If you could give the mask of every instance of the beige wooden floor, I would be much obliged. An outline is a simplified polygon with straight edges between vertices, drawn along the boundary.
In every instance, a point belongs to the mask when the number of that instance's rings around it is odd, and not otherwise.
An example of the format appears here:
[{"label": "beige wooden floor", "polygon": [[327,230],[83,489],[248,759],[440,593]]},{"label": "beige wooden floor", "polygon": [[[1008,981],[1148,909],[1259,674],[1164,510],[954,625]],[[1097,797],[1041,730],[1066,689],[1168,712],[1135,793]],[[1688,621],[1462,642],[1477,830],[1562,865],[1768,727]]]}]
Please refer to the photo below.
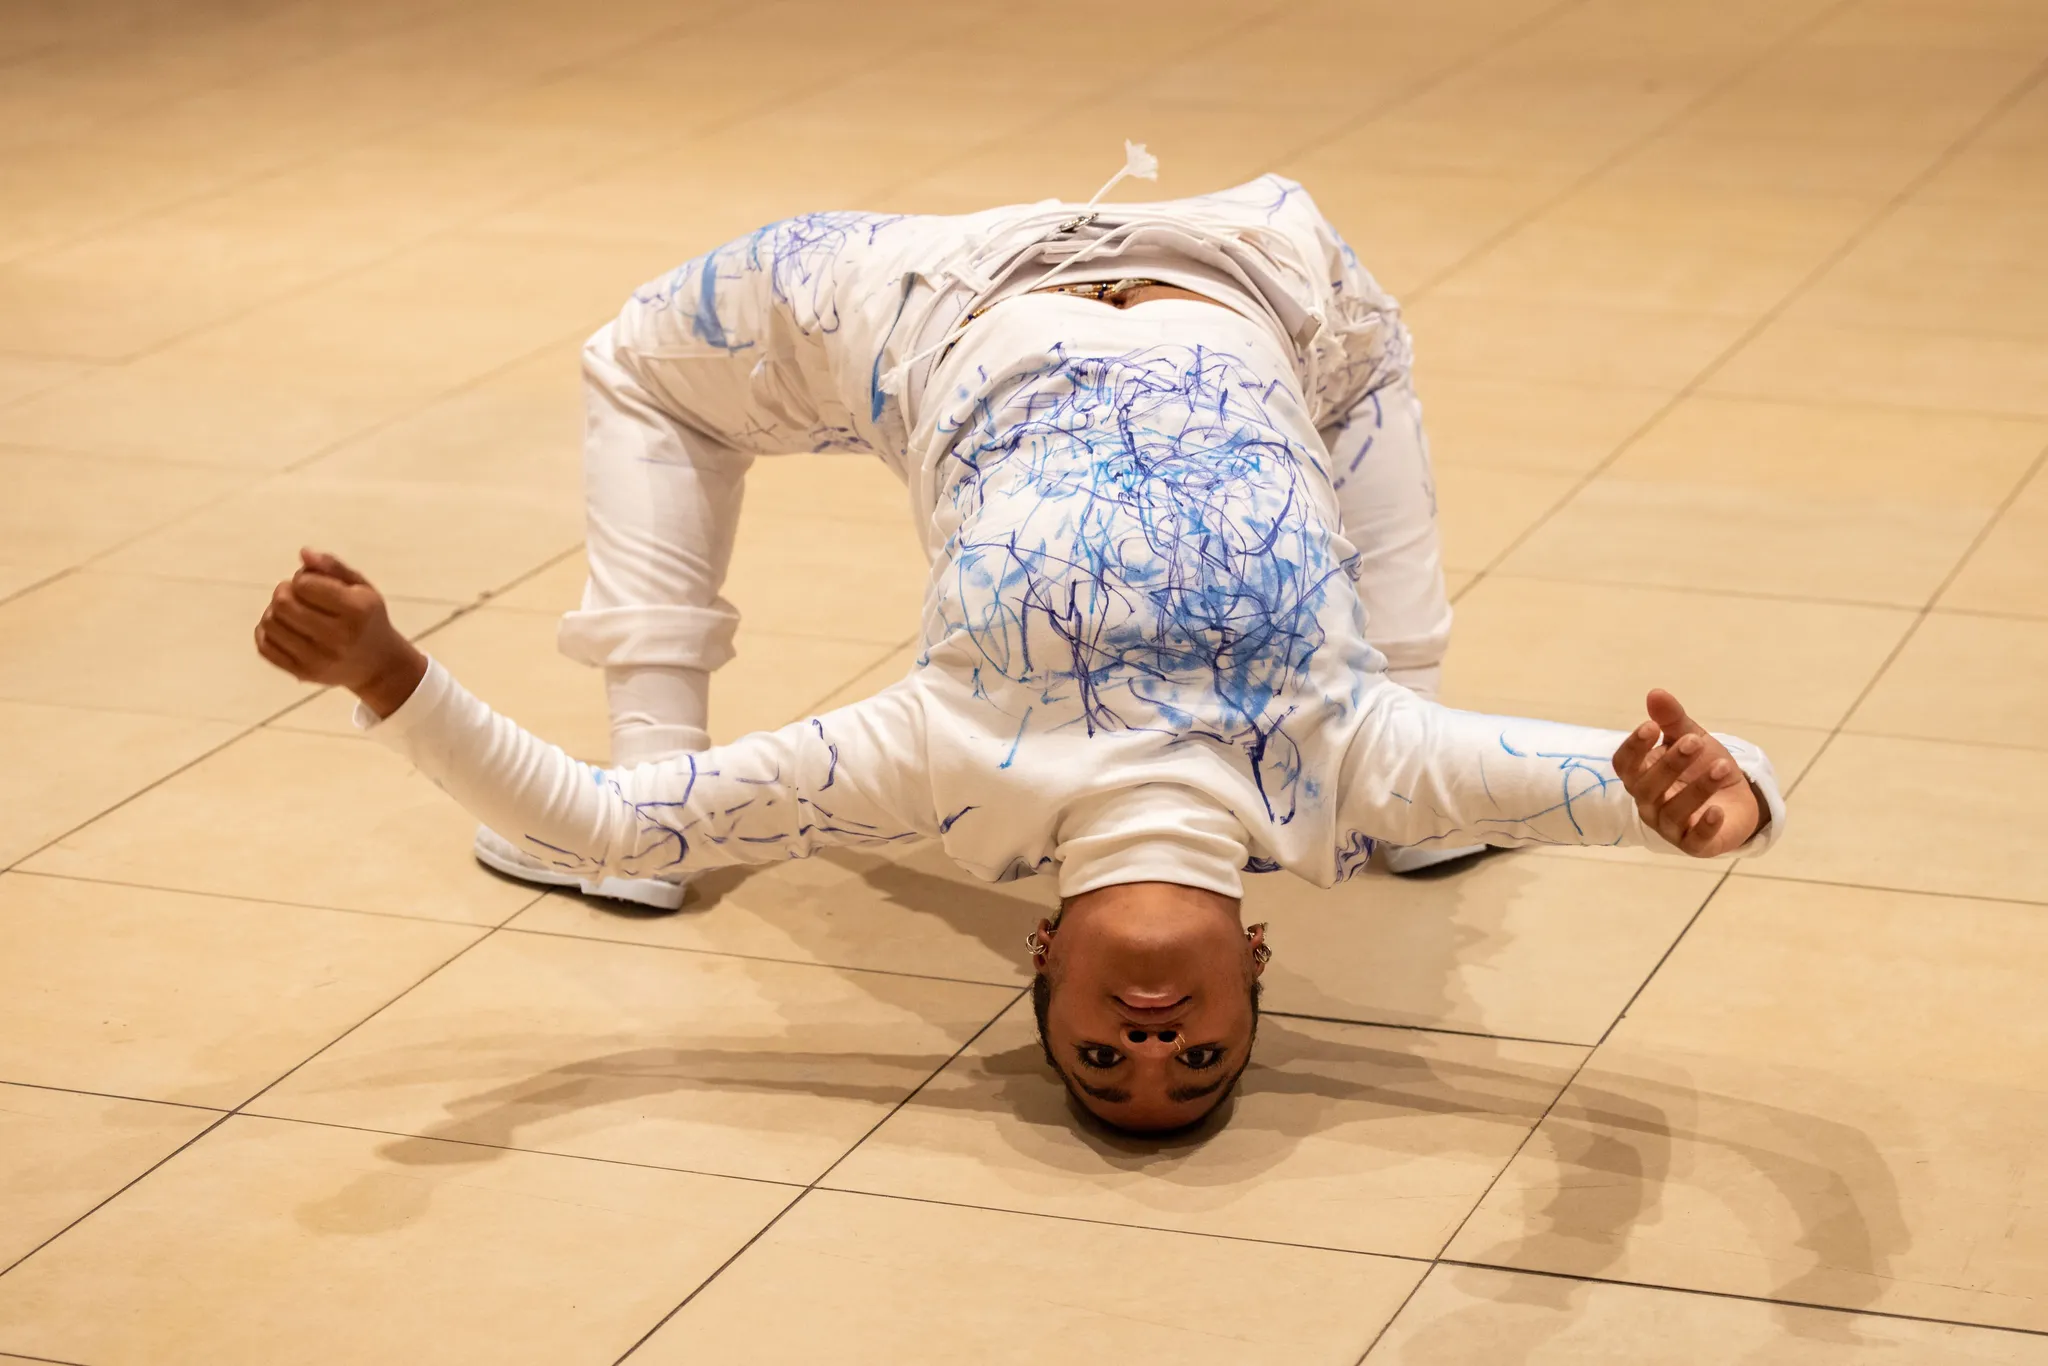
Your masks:
[{"label": "beige wooden floor", "polygon": [[[0,14],[0,986],[0,1354],[97,1366],[1116,1361],[1434,1366],[1441,1363],[2048,1363],[2048,838],[2038,821],[2048,722],[2048,6],[2029,0],[1136,0],[1114,3],[613,0],[12,0]],[[848,856],[724,879],[677,917],[624,917],[479,872],[458,810],[249,650],[254,613],[303,541],[352,555],[401,599],[403,621],[488,698],[577,750],[603,750],[600,696],[551,646],[578,579],[576,343],[641,279],[765,219],[820,206],[952,210],[1094,189],[1129,137],[1150,142],[1176,195],[1279,170],[1302,180],[1411,312],[1460,610],[1450,700],[1622,724],[1652,683],[1770,747],[1793,790],[1794,830],[1769,860],[1726,866],[1572,853],[1516,855],[1419,885],[1372,876],[1331,894],[1262,879],[1250,910],[1275,925],[1262,1056],[1221,1134],[1159,1150],[1082,1133],[1030,1044],[1021,935],[1046,893],[967,884],[936,856]],[[904,668],[921,578],[900,490],[859,461],[794,458],[758,468],[731,593],[749,622],[714,704],[720,734],[781,722]]]}]

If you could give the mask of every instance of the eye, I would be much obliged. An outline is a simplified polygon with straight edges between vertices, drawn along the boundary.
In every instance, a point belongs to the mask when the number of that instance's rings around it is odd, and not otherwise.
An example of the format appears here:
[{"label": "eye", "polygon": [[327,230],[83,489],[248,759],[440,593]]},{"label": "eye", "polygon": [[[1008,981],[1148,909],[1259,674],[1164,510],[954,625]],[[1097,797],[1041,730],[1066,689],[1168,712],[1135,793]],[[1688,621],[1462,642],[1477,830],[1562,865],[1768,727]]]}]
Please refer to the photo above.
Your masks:
[{"label": "eye", "polygon": [[1206,1070],[1217,1065],[1224,1058],[1225,1050],[1217,1045],[1197,1045],[1184,1050],[1179,1056],[1179,1062],[1192,1070]]},{"label": "eye", "polygon": [[1114,1048],[1104,1044],[1081,1044],[1076,1047],[1077,1056],[1083,1065],[1092,1069],[1105,1070],[1117,1066],[1122,1060],[1122,1055]]}]

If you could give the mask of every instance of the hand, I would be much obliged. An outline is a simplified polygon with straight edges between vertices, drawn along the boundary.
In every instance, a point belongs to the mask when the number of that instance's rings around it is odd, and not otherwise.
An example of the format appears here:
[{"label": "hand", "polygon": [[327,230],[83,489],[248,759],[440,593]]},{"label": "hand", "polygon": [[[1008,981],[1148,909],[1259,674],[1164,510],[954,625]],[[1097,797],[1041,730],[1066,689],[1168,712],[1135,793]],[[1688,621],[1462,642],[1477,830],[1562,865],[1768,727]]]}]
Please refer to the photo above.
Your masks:
[{"label": "hand", "polygon": [[255,644],[261,657],[305,682],[346,687],[380,717],[389,716],[409,698],[427,671],[427,658],[392,626],[383,598],[363,576],[332,555],[307,549],[301,551],[302,567],[288,580],[279,584],[255,629]]},{"label": "hand", "polygon": [[1709,858],[1739,848],[1753,836],[1767,816],[1767,807],[1724,745],[1691,719],[1674,695],[1660,689],[1647,694],[1649,718],[1624,741],[1613,757],[1615,771],[1635,800],[1643,821],[1669,842],[1690,855]]}]

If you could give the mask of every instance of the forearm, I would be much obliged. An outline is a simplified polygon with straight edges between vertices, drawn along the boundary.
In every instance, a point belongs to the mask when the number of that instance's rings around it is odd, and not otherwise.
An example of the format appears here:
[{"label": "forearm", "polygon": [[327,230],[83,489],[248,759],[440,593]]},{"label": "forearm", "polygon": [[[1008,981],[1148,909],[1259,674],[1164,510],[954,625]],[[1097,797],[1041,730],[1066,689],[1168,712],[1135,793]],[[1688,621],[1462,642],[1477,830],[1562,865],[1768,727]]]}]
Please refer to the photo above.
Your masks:
[{"label": "forearm", "polygon": [[895,759],[922,760],[922,747],[915,734],[898,735],[903,746],[892,754],[881,732],[909,729],[902,699],[870,698],[869,715],[853,707],[702,752],[625,769],[601,769],[576,760],[486,707],[435,664],[408,701],[370,733],[406,757],[480,820],[534,856],[581,875],[670,876],[716,866],[775,862],[807,855],[826,845],[903,842],[930,832],[912,765]]},{"label": "forearm", "polygon": [[[1615,773],[1611,758],[1628,733],[1527,718],[1503,717],[1460,711],[1425,702],[1390,684],[1375,686],[1346,766],[1344,821],[1377,840],[1405,845],[1439,843],[1641,845],[1667,850],[1673,847],[1642,823],[1635,802]],[[1774,842],[1783,824],[1783,804],[1769,760],[1760,749],[1732,736],[1720,737],[1757,792],[1762,821],[1745,852],[1760,852]]]}]

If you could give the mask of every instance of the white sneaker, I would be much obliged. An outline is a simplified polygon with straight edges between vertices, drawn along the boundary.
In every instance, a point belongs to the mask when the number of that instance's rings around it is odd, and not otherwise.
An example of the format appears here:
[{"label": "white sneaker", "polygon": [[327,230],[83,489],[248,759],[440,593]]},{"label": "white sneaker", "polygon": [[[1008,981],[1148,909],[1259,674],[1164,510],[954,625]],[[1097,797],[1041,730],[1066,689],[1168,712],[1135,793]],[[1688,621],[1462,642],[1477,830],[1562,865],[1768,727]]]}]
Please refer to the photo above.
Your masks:
[{"label": "white sneaker", "polygon": [[534,885],[576,888],[585,895],[631,903],[659,910],[676,910],[682,906],[687,878],[614,878],[590,879],[550,866],[529,855],[487,827],[479,825],[473,843],[473,854],[480,863],[502,874]]},{"label": "white sneaker", "polygon": [[1490,847],[1484,844],[1465,846],[1445,846],[1432,844],[1421,846],[1387,846],[1382,850],[1387,871],[1396,875],[1408,875],[1482,854]]}]

